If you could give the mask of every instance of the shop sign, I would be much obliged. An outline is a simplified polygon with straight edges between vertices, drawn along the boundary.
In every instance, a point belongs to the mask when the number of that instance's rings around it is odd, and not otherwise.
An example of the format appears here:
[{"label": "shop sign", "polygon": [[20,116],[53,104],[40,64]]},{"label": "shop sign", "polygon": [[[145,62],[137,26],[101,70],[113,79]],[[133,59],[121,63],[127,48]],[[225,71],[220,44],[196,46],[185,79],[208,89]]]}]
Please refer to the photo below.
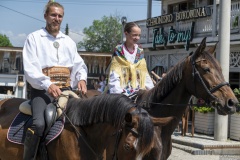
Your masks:
[{"label": "shop sign", "polygon": [[147,27],[157,26],[158,25],[170,23],[174,22],[174,15],[172,14],[167,14],[169,15],[165,15],[151,18],[147,19],[146,24]]},{"label": "shop sign", "polygon": [[177,31],[171,26],[167,34],[164,32],[164,28],[157,28],[153,29],[153,47],[155,50],[157,44],[158,45],[162,45],[167,46],[167,43],[185,42],[186,42],[185,47],[185,48],[188,52],[190,44],[190,41],[192,41],[193,37],[195,22],[192,22],[190,29],[183,31]]},{"label": "shop sign", "polygon": [[164,15],[147,19],[146,23],[146,27],[151,27],[160,25],[174,22],[175,21],[182,21],[191,19],[200,18],[201,18],[212,15],[211,14],[211,9],[208,7],[199,7],[201,8],[196,8],[191,10],[183,11],[172,14]]},{"label": "shop sign", "polygon": [[211,11],[209,7],[199,7],[201,8],[191,9],[193,10],[184,11],[176,13],[176,21],[180,21],[192,19],[197,18],[202,18],[208,16],[212,15],[211,14]]}]

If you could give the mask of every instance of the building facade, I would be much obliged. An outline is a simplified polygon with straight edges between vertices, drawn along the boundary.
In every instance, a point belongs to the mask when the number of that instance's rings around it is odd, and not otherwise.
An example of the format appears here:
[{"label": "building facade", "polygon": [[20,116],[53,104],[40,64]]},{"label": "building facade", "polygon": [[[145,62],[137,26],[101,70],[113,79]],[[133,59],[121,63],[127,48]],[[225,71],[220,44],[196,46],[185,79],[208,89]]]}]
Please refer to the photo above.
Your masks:
[{"label": "building facade", "polygon": [[[157,17],[151,17],[152,0],[148,0],[148,11],[146,19],[137,21],[136,22],[140,27],[142,31],[140,42],[144,49],[149,71],[150,70],[154,70],[157,74],[161,75],[162,72],[166,72],[173,66],[188,55],[191,51],[195,51],[197,47],[203,38],[207,36],[207,46],[213,46],[218,42],[219,20],[219,0],[162,0],[161,11]],[[240,24],[239,20],[240,12],[240,0],[231,0],[231,9],[230,26],[231,30],[230,43],[230,53],[225,53],[230,55],[229,77],[229,81],[231,85],[231,88],[240,88]],[[217,50],[216,54],[218,54]]]},{"label": "building facade", "polygon": [[[23,66],[22,53],[22,47],[0,47],[0,99],[11,98],[15,97],[22,98],[30,98],[30,86],[26,81],[24,74]],[[99,76],[103,74],[105,74],[105,72],[107,65],[110,61],[112,53],[98,53],[79,51],[80,56],[83,58],[88,68],[88,74],[87,85],[88,89],[92,89],[95,82],[96,83],[97,81]]]}]

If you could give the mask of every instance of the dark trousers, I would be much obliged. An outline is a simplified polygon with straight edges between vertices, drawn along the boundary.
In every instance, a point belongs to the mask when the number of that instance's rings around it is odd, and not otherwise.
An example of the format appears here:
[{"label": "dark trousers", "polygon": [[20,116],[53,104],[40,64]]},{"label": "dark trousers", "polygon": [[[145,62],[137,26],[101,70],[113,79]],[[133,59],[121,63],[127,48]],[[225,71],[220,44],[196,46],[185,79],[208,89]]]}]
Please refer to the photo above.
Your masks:
[{"label": "dark trousers", "polygon": [[32,88],[31,93],[31,106],[33,119],[33,123],[31,127],[31,128],[34,132],[34,134],[41,137],[43,135],[45,128],[45,124],[44,113],[45,109],[49,103],[51,103],[53,99],[54,98],[49,95],[45,93],[48,93],[44,90],[39,90]]}]

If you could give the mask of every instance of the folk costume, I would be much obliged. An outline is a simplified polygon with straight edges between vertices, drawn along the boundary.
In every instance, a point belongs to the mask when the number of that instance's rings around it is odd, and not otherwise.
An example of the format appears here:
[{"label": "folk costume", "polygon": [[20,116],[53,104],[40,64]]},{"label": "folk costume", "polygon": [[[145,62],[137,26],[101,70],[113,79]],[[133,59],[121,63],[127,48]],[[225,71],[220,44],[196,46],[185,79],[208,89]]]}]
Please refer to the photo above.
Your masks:
[{"label": "folk costume", "polygon": [[128,96],[136,92],[140,89],[150,89],[154,87],[153,83],[149,75],[144,57],[144,53],[142,48],[140,48],[136,43],[134,48],[134,52],[129,52],[127,48],[124,44],[121,44],[116,46],[113,57],[111,62],[109,71],[108,88],[110,94],[113,93],[122,93]]}]

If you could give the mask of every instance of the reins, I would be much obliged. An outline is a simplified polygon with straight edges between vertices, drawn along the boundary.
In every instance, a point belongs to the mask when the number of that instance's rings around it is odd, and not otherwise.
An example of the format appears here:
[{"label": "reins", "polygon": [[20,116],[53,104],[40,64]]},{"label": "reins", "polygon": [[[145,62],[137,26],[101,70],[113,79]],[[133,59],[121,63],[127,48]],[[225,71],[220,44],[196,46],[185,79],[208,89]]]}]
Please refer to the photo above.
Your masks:
[{"label": "reins", "polygon": [[148,110],[152,107],[149,106],[149,104],[152,104],[160,106],[164,106],[169,107],[167,106],[182,107],[187,107],[189,106],[192,110],[194,105],[195,108],[196,107],[209,106],[207,107],[215,108],[213,107],[207,103],[201,105],[199,104],[194,103],[178,104],[164,103],[160,103],[152,102],[142,101],[141,104],[142,104],[142,108]]},{"label": "reins", "polygon": [[[194,106],[201,107],[201,105],[197,104],[193,104],[191,100],[193,98],[191,97],[189,101],[192,103],[181,104],[165,103],[149,102],[148,98],[146,101],[143,101],[140,103],[143,109],[149,110],[151,107],[148,105],[151,104],[162,106],[169,106],[182,107],[189,106],[191,108]],[[137,103],[138,95],[136,94],[132,95],[130,96],[132,97],[128,97],[135,103]],[[209,105],[209,107],[213,107],[211,106]]]}]

